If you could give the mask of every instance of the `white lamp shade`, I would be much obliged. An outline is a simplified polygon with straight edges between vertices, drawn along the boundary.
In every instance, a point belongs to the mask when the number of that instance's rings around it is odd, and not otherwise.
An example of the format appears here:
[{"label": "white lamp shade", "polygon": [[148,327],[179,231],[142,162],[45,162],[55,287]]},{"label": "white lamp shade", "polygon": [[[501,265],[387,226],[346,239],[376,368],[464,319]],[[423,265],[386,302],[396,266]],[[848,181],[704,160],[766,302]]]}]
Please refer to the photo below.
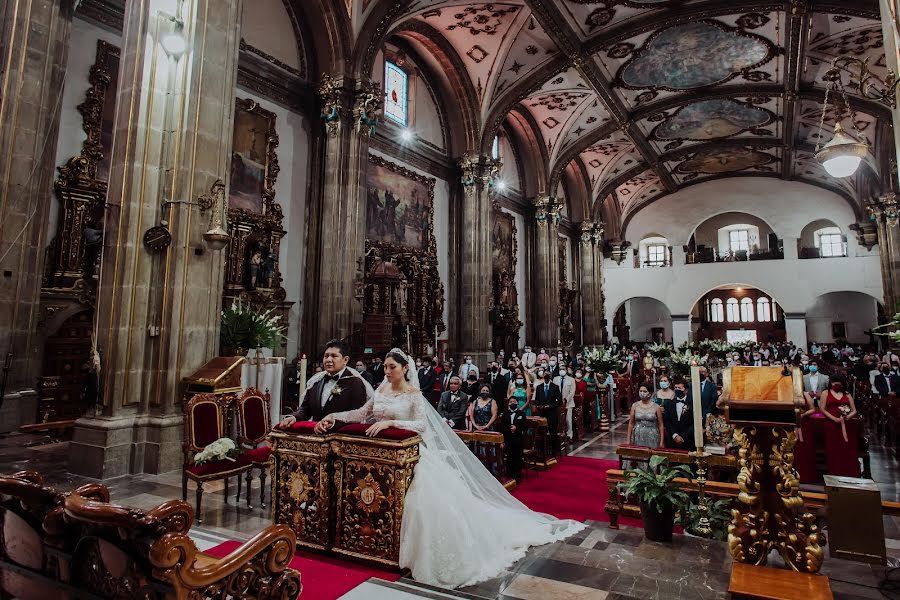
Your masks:
[{"label": "white lamp shade", "polygon": [[862,160],[868,153],[869,149],[867,144],[858,140],[853,136],[845,132],[839,121],[835,126],[834,136],[816,155],[816,159],[821,162],[828,173],[833,177],[840,178],[851,176],[856,172]]},{"label": "white lamp shade", "polygon": [[849,155],[839,155],[824,161],[823,165],[826,171],[833,177],[840,178],[849,177],[855,173],[862,161],[861,157]]},{"label": "white lamp shade", "polygon": [[160,43],[165,51],[168,55],[177,58],[184,54],[187,48],[187,44],[182,32],[178,29],[165,34],[161,38]]}]

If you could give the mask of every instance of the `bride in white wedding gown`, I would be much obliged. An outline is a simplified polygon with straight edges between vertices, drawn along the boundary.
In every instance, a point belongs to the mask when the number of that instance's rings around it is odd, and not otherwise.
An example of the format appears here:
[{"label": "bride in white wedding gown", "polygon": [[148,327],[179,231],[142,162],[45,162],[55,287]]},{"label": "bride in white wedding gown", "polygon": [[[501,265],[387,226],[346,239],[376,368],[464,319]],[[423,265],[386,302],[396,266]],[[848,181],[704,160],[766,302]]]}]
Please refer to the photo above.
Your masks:
[{"label": "bride in white wedding gown", "polygon": [[415,580],[434,585],[452,588],[472,585],[496,576],[526,554],[527,548],[564,539],[583,529],[584,524],[534,512],[513,497],[477,459],[422,395],[415,369],[410,369],[410,358],[395,348],[384,359],[385,381],[360,409],[327,415],[316,427],[321,432],[330,429],[335,421],[373,423],[366,433],[372,437],[390,426],[415,431],[421,435],[420,458],[406,496],[400,539],[400,566],[410,569]]}]

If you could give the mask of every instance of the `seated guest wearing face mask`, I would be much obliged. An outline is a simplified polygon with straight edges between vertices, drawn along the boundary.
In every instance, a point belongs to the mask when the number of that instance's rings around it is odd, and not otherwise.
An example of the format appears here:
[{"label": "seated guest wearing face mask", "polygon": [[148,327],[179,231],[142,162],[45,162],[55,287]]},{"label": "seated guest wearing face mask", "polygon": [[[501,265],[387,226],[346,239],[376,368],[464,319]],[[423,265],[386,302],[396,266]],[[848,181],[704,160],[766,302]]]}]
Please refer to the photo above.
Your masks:
[{"label": "seated guest wearing face mask", "polygon": [[665,443],[667,448],[671,448],[691,451],[695,449],[693,417],[691,408],[687,401],[686,385],[684,380],[679,379],[674,382],[674,398],[665,402],[663,411],[664,415]]},{"label": "seated guest wearing face mask", "polygon": [[882,363],[879,369],[879,373],[874,379],[874,384],[873,389],[878,395],[884,397],[897,395],[900,390],[900,377],[893,371],[887,363]]},{"label": "seated guest wearing face mask", "polygon": [[466,379],[464,379],[461,388],[464,393],[472,399],[478,395],[479,389],[478,378],[476,372],[470,371]]},{"label": "seated guest wearing face mask", "polygon": [[364,362],[361,360],[356,360],[355,368],[360,374],[368,383],[374,387],[373,378],[371,373],[367,370],[366,370]]},{"label": "seated guest wearing face mask", "polygon": [[494,424],[497,420],[498,414],[498,409],[497,404],[491,396],[491,387],[487,384],[482,384],[479,389],[477,397],[469,405],[469,417],[474,430],[479,431],[493,431]]},{"label": "seated guest wearing face mask", "polygon": [[675,395],[670,383],[670,379],[668,375],[661,375],[658,379],[658,384],[659,388],[653,396],[652,400],[659,406],[664,406],[665,401],[672,399]]},{"label": "seated guest wearing face mask", "polygon": [[527,424],[526,416],[520,408],[516,399],[511,396],[507,406],[508,410],[501,416],[501,430],[504,437],[507,472],[508,476],[518,481],[521,479],[522,471],[523,447],[523,434]]}]

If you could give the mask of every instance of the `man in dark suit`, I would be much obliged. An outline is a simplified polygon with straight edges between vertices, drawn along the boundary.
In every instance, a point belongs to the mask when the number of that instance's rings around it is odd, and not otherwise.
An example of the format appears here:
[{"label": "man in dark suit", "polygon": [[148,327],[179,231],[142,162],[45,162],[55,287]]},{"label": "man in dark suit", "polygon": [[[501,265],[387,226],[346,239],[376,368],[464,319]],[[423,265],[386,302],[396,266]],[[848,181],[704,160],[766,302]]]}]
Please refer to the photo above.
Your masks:
[{"label": "man in dark suit", "polygon": [[675,396],[664,403],[663,418],[665,430],[665,447],[684,450],[695,450],[693,416],[690,409],[691,405],[687,402],[686,383],[680,379],[675,381],[674,388]]},{"label": "man in dark suit", "polygon": [[890,395],[896,395],[900,390],[900,377],[896,373],[892,373],[890,366],[886,363],[882,363],[880,367],[880,373],[874,379],[874,388],[879,395],[886,397]]},{"label": "man in dark suit", "polygon": [[534,398],[533,404],[538,416],[545,417],[548,423],[548,434],[551,453],[555,456],[559,454],[558,424],[558,409],[562,404],[562,397],[560,389],[556,384],[552,383],[551,373],[548,371],[544,373],[543,382],[536,382]]},{"label": "man in dark suit", "polygon": [[[708,415],[711,414],[717,415],[719,412],[716,403],[718,399],[718,390],[716,385],[710,380],[708,371],[705,367],[701,366],[699,370],[701,390],[701,401],[703,422],[705,423]],[[693,385],[687,392],[687,404],[693,408],[693,401],[692,397],[693,389]]]},{"label": "man in dark suit", "polygon": [[504,436],[507,472],[508,476],[518,481],[521,480],[523,452],[523,434],[527,425],[526,415],[518,409],[518,404],[516,400],[511,398],[507,407],[509,409],[501,416],[501,430]]},{"label": "man in dark suit", "polygon": [[373,387],[377,388],[383,382],[384,378],[384,367],[380,357],[376,355],[373,359],[373,363],[371,369],[372,376],[373,380]]},{"label": "man in dark suit", "polygon": [[451,367],[449,361],[444,361],[443,363],[442,370],[439,376],[439,384],[440,392],[442,393],[450,389],[449,385],[451,379],[454,375]]},{"label": "man in dark suit", "polygon": [[356,370],[363,378],[363,379],[369,383],[369,385],[373,385],[373,380],[372,375],[365,367],[365,365],[362,359],[356,360]]},{"label": "man in dark suit", "polygon": [[461,381],[458,376],[452,375],[450,381],[449,390],[442,392],[438,405],[437,410],[440,415],[451,428],[459,430],[466,430],[466,415],[469,403],[469,397],[460,391]]},{"label": "man in dark suit", "polygon": [[418,371],[419,382],[422,393],[428,402],[434,405],[434,389],[438,375],[429,357],[422,358],[422,366]]},{"label": "man in dark suit", "polygon": [[315,376],[310,379],[297,411],[283,418],[276,428],[286,428],[298,421],[321,421],[326,415],[360,408],[367,402],[367,391],[362,378],[351,373],[348,367],[349,359],[349,348],[346,343],[340,340],[331,340],[326,345],[323,360],[324,375],[320,377]]},{"label": "man in dark suit", "polygon": [[498,361],[492,361],[489,366],[488,372],[486,376],[486,381],[491,387],[491,396],[497,403],[498,409],[501,410],[506,404],[509,381],[505,375],[501,374]]}]

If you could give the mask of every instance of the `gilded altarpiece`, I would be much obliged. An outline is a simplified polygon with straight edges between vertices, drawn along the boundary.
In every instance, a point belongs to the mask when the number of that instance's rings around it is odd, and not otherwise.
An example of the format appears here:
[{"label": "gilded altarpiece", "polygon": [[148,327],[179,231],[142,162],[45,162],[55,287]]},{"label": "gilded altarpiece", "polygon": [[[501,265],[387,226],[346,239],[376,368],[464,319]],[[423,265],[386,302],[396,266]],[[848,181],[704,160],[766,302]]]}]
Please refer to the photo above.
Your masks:
[{"label": "gilded altarpiece", "polygon": [[561,236],[558,240],[558,264],[560,280],[559,285],[559,338],[561,346],[566,347],[573,344],[575,337],[574,317],[576,299],[578,294],[576,290],[570,289],[567,274],[567,261],[568,239]]},{"label": "gilded altarpiece", "polygon": [[490,318],[493,327],[492,348],[496,354],[503,349],[508,357],[518,348],[519,334],[522,323],[519,319],[519,309],[515,278],[517,262],[517,230],[514,216],[501,210],[499,203],[495,202],[492,207],[491,239],[492,286],[492,292]]},{"label": "gilded altarpiece", "polygon": [[[226,249],[226,260],[223,295],[223,303],[227,304],[238,298],[260,308],[273,308],[282,316],[282,323],[287,324],[289,310],[294,302],[287,301],[280,270],[279,257],[281,241],[284,235],[282,207],[275,199],[275,182],[280,169],[276,152],[279,140],[276,128],[276,114],[264,109],[255,100],[237,98],[235,102],[234,130],[228,202],[228,217],[231,239]],[[276,350],[276,354],[283,354],[284,346]]]},{"label": "gilded altarpiece", "polygon": [[365,274],[362,293],[364,310],[362,339],[353,344],[370,348],[376,353],[382,353],[394,346],[406,348],[415,355],[422,355],[434,346],[436,338],[443,330],[444,288],[438,273],[438,262],[433,227],[434,179],[421,175],[381,157],[370,154],[367,174]]},{"label": "gilded altarpiece", "polygon": [[38,381],[39,398],[38,421],[45,422],[79,418],[96,400],[95,394],[84,394],[85,385],[96,376],[87,367],[90,357],[93,316],[103,243],[104,217],[119,69],[119,48],[99,39],[97,44],[95,61],[88,73],[88,86],[84,101],[76,108],[82,117],[82,127],[86,137],[80,152],[61,166],[54,188],[58,203],[57,227],[46,253],[41,295],[44,342],[41,376]]}]

